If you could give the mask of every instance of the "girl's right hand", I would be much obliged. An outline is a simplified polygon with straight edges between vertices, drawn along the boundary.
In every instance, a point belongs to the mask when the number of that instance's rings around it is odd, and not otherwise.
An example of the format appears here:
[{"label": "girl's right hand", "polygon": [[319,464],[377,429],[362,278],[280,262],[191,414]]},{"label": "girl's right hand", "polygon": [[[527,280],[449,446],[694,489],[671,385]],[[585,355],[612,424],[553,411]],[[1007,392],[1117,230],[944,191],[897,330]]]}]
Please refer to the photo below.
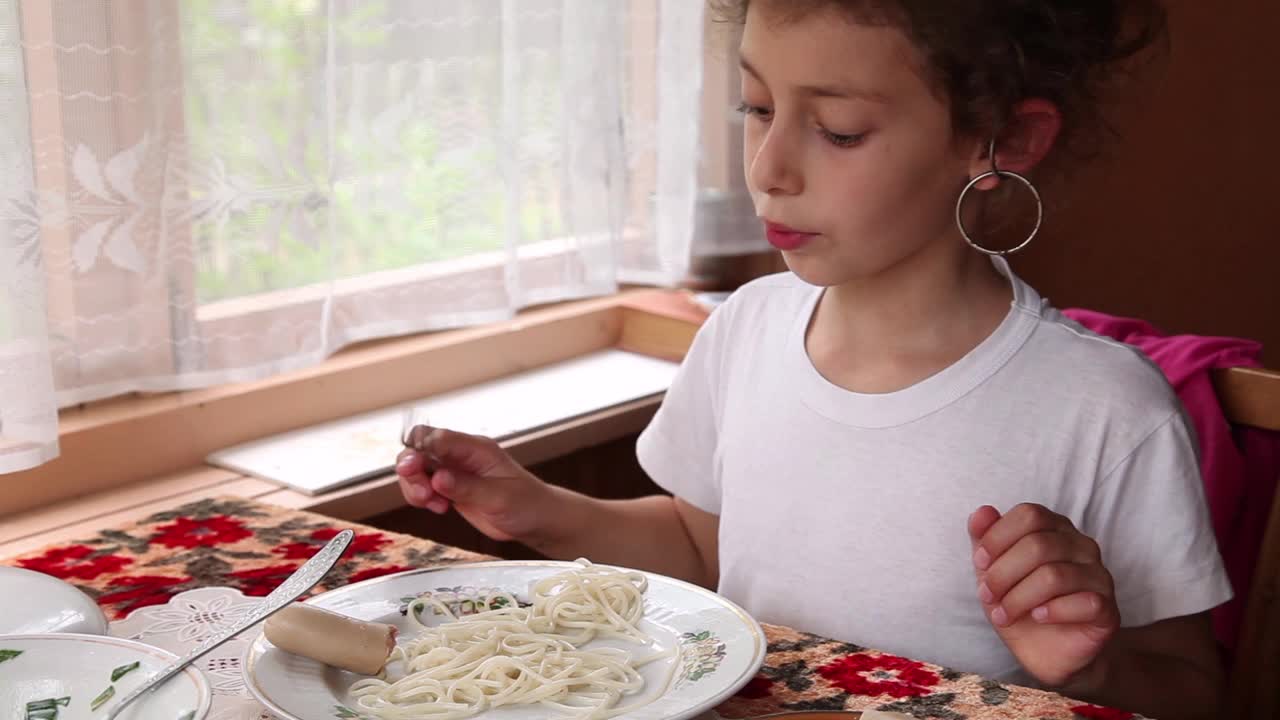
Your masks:
[{"label": "girl's right hand", "polygon": [[475,527],[488,537],[498,541],[521,540],[536,532],[540,509],[550,494],[550,487],[517,463],[493,439],[420,425],[408,432],[406,447],[397,457],[396,472],[403,495],[410,505],[444,515],[452,505]]}]

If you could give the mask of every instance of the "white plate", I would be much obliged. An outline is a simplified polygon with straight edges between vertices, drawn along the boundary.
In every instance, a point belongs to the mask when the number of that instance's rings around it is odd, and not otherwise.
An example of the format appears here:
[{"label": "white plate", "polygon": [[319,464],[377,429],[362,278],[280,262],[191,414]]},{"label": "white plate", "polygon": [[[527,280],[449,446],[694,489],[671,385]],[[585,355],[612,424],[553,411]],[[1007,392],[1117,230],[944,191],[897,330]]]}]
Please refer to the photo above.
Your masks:
[{"label": "white plate", "polygon": [[43,573],[19,568],[0,567],[0,609],[0,634],[39,634],[60,632],[105,635],[107,631],[107,620],[98,605],[81,591],[65,581]]},{"label": "white plate", "polygon": [[[0,650],[20,651],[21,655],[0,663],[0,717],[20,720],[26,716],[28,702],[68,697],[70,702],[58,709],[57,720],[101,720],[109,707],[145,681],[148,676],[178,659],[172,653],[134,641],[104,636],[73,634],[0,636]],[[211,700],[210,687],[198,671],[189,667],[153,693],[132,703],[120,716],[120,720],[180,720],[193,711],[192,720],[200,720],[207,715]],[[110,686],[115,686],[115,696],[95,712],[90,711],[90,702]],[[112,670],[139,661],[139,667],[112,682]]]},{"label": "white plate", "polygon": [[[640,670],[647,683],[643,694],[624,698],[626,705],[656,697],[655,701],[621,717],[627,720],[684,720],[711,709],[728,699],[753,677],[763,663],[767,645],[760,626],[737,606],[707,590],[663,576],[645,573],[649,579],[642,629],[654,638],[655,651],[680,646],[680,658],[650,663]],[[525,601],[530,583],[577,566],[572,563],[535,561],[478,563],[419,570],[382,577],[330,591],[310,599],[309,603],[359,619],[395,624],[404,638],[411,634],[413,628],[401,612],[408,600],[427,592],[447,592],[475,597],[501,590]],[[346,690],[360,676],[278,650],[260,634],[247,651],[244,665],[246,684],[253,695],[284,720],[345,720],[361,717]],[[530,706],[500,708],[475,716],[487,720],[549,720],[547,708]],[[595,641],[587,645],[629,647],[623,642]],[[680,662],[668,688],[662,685],[676,661]]]}]

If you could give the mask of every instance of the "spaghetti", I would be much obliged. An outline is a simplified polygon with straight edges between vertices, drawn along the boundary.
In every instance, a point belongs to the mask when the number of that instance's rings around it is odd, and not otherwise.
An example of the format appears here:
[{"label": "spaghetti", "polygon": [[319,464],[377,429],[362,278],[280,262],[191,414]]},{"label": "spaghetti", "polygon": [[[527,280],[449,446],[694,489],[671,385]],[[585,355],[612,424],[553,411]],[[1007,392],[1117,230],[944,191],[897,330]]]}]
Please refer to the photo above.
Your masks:
[{"label": "spaghetti", "polygon": [[[671,657],[671,651],[635,659],[629,651],[613,648],[584,649],[585,644],[598,638],[619,638],[645,647],[653,640],[639,629],[647,580],[642,574],[602,568],[580,559],[579,567],[535,582],[531,589],[532,605],[521,608],[511,595],[496,595],[487,600],[489,610],[461,619],[438,599],[425,595],[410,603],[409,619],[420,627],[414,638],[392,652],[391,662],[400,661],[405,669],[403,676],[393,679],[385,672],[383,677],[359,680],[349,690],[361,711],[382,720],[458,720],[498,707],[534,704],[557,710],[578,720],[604,720],[649,704],[644,702],[618,707],[623,697],[641,692],[645,683],[637,669],[650,662]],[[425,609],[450,621],[430,628],[417,617]],[[664,682],[668,684],[677,663],[673,663]]]}]

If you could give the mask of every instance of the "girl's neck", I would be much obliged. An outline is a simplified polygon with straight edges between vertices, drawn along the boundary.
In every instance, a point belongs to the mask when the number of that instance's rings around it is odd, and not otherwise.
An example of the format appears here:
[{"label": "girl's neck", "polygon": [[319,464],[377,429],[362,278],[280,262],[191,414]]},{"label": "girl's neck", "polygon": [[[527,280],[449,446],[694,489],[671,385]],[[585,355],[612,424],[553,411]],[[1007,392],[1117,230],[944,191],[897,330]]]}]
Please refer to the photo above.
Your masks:
[{"label": "girl's neck", "polygon": [[988,337],[1008,314],[1012,293],[1009,281],[998,272],[987,257],[968,248],[957,238],[955,242],[937,242],[875,275],[858,278],[826,290],[815,311],[806,338],[806,347],[816,368],[830,381],[852,391],[872,393],[892,392],[912,385],[952,365]]}]

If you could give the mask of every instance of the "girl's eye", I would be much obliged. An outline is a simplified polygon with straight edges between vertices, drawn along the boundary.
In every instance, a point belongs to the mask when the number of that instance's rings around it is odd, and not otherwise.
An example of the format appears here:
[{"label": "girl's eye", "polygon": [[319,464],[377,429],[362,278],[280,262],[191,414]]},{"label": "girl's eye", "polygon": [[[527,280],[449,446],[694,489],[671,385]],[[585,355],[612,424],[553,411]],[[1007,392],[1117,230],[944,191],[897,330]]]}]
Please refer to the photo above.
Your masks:
[{"label": "girl's eye", "polygon": [[827,141],[838,147],[847,148],[855,146],[862,142],[867,137],[865,133],[852,134],[850,135],[834,133],[826,129],[822,129],[821,134]]},{"label": "girl's eye", "polygon": [[[822,136],[830,143],[841,148],[853,147],[861,143],[866,138],[866,133],[850,134],[838,134],[822,128],[820,131]],[[735,109],[741,114],[754,117],[766,122],[771,119],[773,111],[769,108],[750,104],[742,101]]]},{"label": "girl's eye", "polygon": [[772,112],[770,109],[764,107],[751,105],[745,102],[741,102],[737,108],[737,112],[746,115],[755,117],[766,120],[771,116]]}]

